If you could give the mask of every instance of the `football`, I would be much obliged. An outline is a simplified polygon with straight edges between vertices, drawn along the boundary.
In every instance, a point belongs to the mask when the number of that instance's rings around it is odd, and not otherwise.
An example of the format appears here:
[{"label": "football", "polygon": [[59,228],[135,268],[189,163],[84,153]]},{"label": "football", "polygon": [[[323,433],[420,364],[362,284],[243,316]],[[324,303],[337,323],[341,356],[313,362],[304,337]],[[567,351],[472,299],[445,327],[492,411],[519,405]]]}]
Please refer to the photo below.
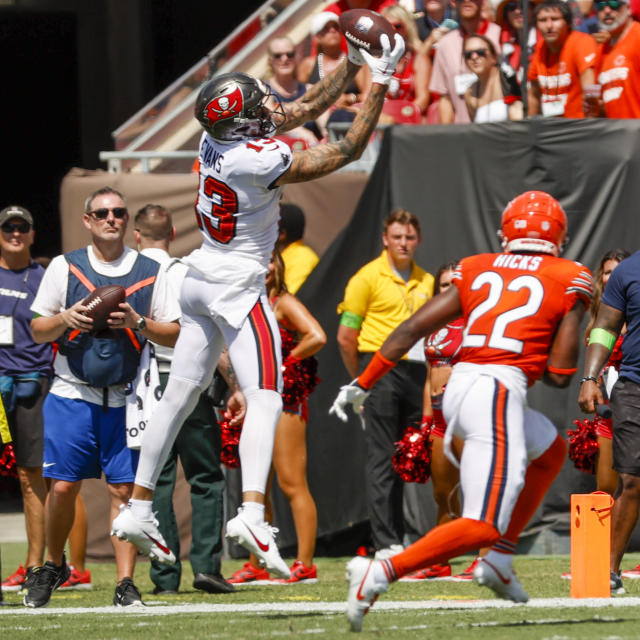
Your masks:
[{"label": "football", "polygon": [[119,311],[119,304],[125,302],[126,296],[125,288],[119,285],[111,284],[98,287],[87,296],[81,303],[89,308],[84,314],[93,319],[93,331],[96,332],[104,330],[108,328],[107,320],[111,312],[115,311]]},{"label": "football", "polygon": [[372,55],[379,56],[382,52],[382,47],[380,41],[380,36],[386,33],[393,49],[394,43],[395,30],[386,18],[375,12],[367,9],[353,9],[343,12],[339,17],[339,25],[344,35],[351,44],[357,48],[362,48]]}]

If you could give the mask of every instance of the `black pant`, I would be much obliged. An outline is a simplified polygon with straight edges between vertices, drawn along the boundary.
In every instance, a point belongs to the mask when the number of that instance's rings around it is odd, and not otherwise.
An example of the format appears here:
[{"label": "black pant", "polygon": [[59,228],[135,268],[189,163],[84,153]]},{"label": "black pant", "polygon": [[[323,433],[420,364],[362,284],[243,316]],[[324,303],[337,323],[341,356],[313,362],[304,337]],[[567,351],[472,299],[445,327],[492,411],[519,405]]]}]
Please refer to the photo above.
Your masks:
[{"label": "black pant", "polygon": [[[365,415],[366,470],[367,504],[375,549],[386,548],[393,544],[402,544],[404,533],[403,502],[403,482],[392,468],[391,457],[395,449],[394,443],[401,439],[407,426],[414,422],[420,422],[423,408],[423,392],[426,375],[426,366],[422,363],[400,361],[390,372],[377,382],[364,405]],[[374,354],[359,354],[361,371],[368,363]]]},{"label": "black pant", "polygon": [[[189,558],[194,573],[219,573],[221,568],[222,544],[224,477],[220,464],[220,454],[221,448],[220,431],[211,402],[202,394],[195,408],[183,425],[170,452],[155,489],[152,508],[157,512],[160,532],[178,560],[174,566],[152,562],[150,576],[155,585],[164,590],[178,590],[181,576],[180,551],[180,539],[173,506],[173,496],[176,478],[178,455],[191,491],[192,519],[192,540]],[[160,374],[162,387],[166,386],[167,374]]]},{"label": "black pant", "polygon": [[617,472],[636,476],[640,476],[640,384],[626,378],[620,378],[613,387],[610,404],[612,410],[613,448],[613,467]]}]

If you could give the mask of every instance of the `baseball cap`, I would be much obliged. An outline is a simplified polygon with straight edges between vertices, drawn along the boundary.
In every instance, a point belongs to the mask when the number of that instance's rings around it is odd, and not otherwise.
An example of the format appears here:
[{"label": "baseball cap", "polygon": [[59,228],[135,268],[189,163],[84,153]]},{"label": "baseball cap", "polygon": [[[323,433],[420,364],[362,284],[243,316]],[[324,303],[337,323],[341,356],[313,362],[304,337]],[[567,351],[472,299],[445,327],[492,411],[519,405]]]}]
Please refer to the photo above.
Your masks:
[{"label": "baseball cap", "polygon": [[314,35],[318,34],[329,22],[333,22],[338,23],[338,17],[335,13],[331,12],[322,12],[315,15],[312,20],[311,27],[311,34]]},{"label": "baseball cap", "polygon": [[7,207],[6,207],[0,211],[0,225],[4,224],[8,220],[14,218],[20,218],[27,221],[33,227],[33,218],[30,212],[26,208],[16,205],[12,205]]}]

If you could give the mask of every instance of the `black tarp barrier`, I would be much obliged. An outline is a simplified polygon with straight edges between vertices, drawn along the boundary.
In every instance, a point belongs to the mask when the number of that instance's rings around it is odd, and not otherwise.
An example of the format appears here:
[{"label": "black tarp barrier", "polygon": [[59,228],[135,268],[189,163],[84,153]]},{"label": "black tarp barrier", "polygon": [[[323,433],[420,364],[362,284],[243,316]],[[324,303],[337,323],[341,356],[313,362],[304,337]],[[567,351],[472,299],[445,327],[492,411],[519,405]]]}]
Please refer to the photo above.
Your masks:
[{"label": "black tarp barrier", "polygon": [[[324,327],[328,337],[327,345],[318,355],[320,384],[310,399],[308,433],[309,482],[319,510],[319,551],[349,553],[353,548],[344,549],[343,540],[353,531],[351,544],[361,543],[366,527],[363,433],[358,418],[344,424],[327,413],[340,385],[349,381],[336,344],[338,321],[336,309],[350,275],[381,252],[381,223],[392,208],[403,207],[415,213],[421,221],[423,238],[415,260],[432,274],[443,261],[500,248],[496,232],[505,203],[527,189],[545,190],[560,200],[568,216],[570,240],[563,256],[593,266],[605,250],[620,246],[634,251],[638,246],[637,204],[640,200],[640,121],[534,119],[523,122],[461,125],[393,127],[386,132],[377,164],[348,227],[339,235],[297,295]],[[569,460],[528,528],[529,533],[547,527],[561,533],[569,531],[569,495],[595,490],[595,477],[577,471]],[[567,390],[553,389],[538,383],[529,392],[530,405],[545,412],[564,436],[580,413],[577,403],[578,384],[575,380]],[[431,485],[408,485],[404,508],[413,530],[422,533],[435,524]],[[295,534],[285,498],[276,490],[274,500],[280,547],[295,547]]]}]

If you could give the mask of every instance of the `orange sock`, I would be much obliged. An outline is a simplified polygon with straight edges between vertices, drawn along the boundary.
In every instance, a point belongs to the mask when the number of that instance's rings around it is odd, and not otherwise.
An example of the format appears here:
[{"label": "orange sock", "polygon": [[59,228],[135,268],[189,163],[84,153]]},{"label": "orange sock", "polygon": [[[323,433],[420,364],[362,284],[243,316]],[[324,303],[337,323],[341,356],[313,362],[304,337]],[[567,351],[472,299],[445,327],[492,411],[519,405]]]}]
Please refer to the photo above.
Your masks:
[{"label": "orange sock", "polygon": [[[532,461],[528,466],[526,473],[524,486],[515,505],[507,531],[502,537],[499,544],[494,547],[494,551],[506,553],[512,553],[520,535],[542,501],[547,491],[562,468],[566,455],[566,446],[564,441],[559,435],[549,448],[538,458]],[[502,541],[506,543],[503,548]]]},{"label": "orange sock", "polygon": [[468,551],[491,545],[499,538],[499,532],[493,526],[488,523],[467,518],[459,518],[437,526],[424,536],[401,553],[394,556],[389,560],[393,567],[396,579],[416,570],[444,562]]}]

